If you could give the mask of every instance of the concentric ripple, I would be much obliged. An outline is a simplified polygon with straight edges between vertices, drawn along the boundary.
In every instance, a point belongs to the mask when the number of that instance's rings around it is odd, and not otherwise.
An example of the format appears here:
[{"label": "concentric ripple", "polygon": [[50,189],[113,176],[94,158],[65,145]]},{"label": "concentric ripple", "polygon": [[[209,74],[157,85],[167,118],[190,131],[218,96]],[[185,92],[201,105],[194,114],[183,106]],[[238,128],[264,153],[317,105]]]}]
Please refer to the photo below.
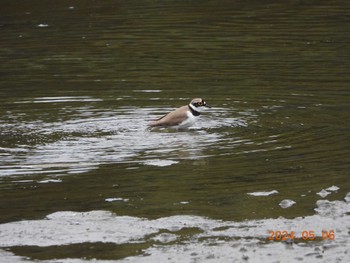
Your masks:
[{"label": "concentric ripple", "polygon": [[227,140],[220,130],[224,128],[244,127],[248,124],[245,116],[234,118],[230,117],[230,109],[214,108],[200,119],[196,126],[184,131],[177,131],[173,129],[149,129],[147,125],[148,121],[156,116],[159,112],[173,110],[169,108],[154,108],[121,107],[114,110],[100,109],[89,106],[74,107],[70,105],[74,102],[90,103],[100,101],[100,99],[88,97],[58,97],[45,97],[32,100],[18,101],[17,104],[25,104],[50,103],[60,106],[61,121],[53,121],[29,120],[20,114],[10,116],[13,121],[5,123],[1,127],[2,136],[17,139],[9,143],[9,147],[0,148],[3,161],[0,172],[2,176],[36,173],[60,173],[65,172],[76,173],[95,168],[102,164],[123,162],[162,166],[175,164],[184,159],[192,159],[203,158],[208,155],[206,149],[214,147],[222,140]]}]

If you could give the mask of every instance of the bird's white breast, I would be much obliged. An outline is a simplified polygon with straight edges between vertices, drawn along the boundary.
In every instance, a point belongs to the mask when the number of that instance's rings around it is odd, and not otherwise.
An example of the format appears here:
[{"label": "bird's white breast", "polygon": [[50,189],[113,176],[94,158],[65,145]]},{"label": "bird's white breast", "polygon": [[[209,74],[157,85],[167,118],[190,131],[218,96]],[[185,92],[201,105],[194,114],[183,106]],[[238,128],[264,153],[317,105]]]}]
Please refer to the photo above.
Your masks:
[{"label": "bird's white breast", "polygon": [[179,128],[187,128],[191,126],[195,123],[196,119],[196,117],[189,111],[186,112],[187,118],[187,119],[182,122],[179,126]]}]

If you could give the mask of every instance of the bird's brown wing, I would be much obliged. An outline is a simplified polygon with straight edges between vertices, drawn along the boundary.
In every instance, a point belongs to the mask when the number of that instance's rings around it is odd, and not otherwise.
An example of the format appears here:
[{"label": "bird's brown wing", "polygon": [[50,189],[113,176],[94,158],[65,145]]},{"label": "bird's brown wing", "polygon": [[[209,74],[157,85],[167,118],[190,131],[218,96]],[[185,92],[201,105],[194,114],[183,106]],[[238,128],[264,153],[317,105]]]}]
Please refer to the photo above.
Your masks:
[{"label": "bird's brown wing", "polygon": [[187,106],[182,106],[184,107],[179,108],[174,111],[170,112],[169,113],[150,123],[149,126],[153,127],[156,126],[174,126],[180,124],[183,120],[187,118],[187,112],[186,114],[187,108]]}]

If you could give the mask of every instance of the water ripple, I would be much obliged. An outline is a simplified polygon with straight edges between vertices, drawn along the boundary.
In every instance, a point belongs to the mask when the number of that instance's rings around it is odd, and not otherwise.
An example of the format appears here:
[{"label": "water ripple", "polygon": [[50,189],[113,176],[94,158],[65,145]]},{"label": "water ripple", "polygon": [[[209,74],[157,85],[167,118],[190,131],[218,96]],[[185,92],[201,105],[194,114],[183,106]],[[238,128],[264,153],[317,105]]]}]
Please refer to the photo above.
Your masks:
[{"label": "water ripple", "polygon": [[[165,166],[178,163],[182,160],[203,158],[208,156],[206,149],[214,146],[222,140],[227,141],[221,132],[223,128],[242,127],[248,125],[244,117],[231,118],[225,109],[219,108],[214,108],[209,116],[204,116],[198,121],[197,125],[186,131],[179,131],[168,129],[154,131],[147,128],[148,121],[165,109],[152,108],[122,107],[114,111],[98,110],[87,107],[74,108],[76,118],[63,121],[50,122],[37,120],[33,121],[26,120],[22,122],[13,121],[2,126],[2,133],[9,137],[18,138],[14,144],[22,144],[17,146],[1,147],[0,154],[6,157],[0,169],[1,176],[37,173],[82,172],[95,168],[102,164],[111,163],[137,163],[145,165]],[[79,98],[71,97],[59,98],[40,98],[30,101],[20,101],[21,103],[54,102],[75,101]],[[99,101],[92,98],[83,97],[78,100]],[[66,114],[71,114],[71,107]]]}]

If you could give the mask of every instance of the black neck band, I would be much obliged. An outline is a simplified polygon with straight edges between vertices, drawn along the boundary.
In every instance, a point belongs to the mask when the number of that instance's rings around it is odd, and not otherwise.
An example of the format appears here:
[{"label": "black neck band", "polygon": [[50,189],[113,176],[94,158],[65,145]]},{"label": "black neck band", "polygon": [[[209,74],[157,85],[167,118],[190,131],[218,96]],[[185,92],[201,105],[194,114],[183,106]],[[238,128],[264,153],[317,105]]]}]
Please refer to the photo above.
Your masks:
[{"label": "black neck band", "polygon": [[189,105],[190,106],[188,106],[191,112],[194,116],[199,116],[200,114],[201,113],[195,110]]}]

